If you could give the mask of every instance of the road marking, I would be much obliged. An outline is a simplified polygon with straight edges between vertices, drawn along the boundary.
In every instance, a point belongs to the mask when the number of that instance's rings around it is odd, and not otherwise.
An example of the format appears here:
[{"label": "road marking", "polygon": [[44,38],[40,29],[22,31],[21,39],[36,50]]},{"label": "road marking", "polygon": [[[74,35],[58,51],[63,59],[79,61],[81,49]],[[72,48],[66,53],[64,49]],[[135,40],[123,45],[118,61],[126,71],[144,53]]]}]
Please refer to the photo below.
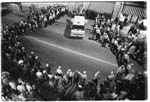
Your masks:
[{"label": "road marking", "polygon": [[70,52],[83,56],[97,61],[105,63],[110,65],[117,66],[119,65],[115,64],[102,60],[88,55],[77,52],[63,47],[50,43],[36,38],[28,36],[25,37],[28,38],[29,38],[40,42],[48,45],[51,46],[64,50]]}]

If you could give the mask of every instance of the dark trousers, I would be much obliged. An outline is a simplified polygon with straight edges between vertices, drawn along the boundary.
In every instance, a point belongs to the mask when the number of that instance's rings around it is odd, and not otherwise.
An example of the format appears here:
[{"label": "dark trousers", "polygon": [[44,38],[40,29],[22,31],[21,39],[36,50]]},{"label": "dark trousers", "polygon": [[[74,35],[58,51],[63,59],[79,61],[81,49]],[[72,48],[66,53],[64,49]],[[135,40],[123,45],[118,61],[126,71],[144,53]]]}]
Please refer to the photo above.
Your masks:
[{"label": "dark trousers", "polygon": [[96,33],[96,39],[94,40],[98,41],[96,40],[100,41],[100,34]]}]

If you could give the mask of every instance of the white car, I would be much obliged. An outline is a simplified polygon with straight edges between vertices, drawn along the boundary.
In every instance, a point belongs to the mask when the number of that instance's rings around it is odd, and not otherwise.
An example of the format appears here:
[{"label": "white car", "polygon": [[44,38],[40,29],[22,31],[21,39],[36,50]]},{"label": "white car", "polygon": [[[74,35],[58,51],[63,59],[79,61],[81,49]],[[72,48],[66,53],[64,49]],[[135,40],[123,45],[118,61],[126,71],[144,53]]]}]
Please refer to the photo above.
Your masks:
[{"label": "white car", "polygon": [[71,33],[71,37],[84,37],[85,35],[85,25],[87,21],[86,21],[84,16],[75,16],[72,20]]}]

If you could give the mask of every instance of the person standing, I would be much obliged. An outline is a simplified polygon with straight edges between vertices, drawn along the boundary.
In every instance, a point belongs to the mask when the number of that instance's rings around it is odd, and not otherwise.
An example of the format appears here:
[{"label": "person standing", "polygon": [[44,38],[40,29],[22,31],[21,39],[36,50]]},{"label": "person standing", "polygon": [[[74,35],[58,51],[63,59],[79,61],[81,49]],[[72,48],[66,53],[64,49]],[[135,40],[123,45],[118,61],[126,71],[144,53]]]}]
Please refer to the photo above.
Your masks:
[{"label": "person standing", "polygon": [[125,17],[123,26],[126,26],[128,21],[128,16],[126,14],[126,17]]},{"label": "person standing", "polygon": [[60,76],[63,77],[62,67],[60,66],[59,66],[56,71],[56,76]]},{"label": "person standing", "polygon": [[19,6],[21,13],[23,11],[22,4],[20,2]]},{"label": "person standing", "polygon": [[98,42],[100,41],[100,37],[101,33],[99,28],[100,27],[96,26],[96,37],[95,41],[99,41]]},{"label": "person standing", "polygon": [[121,12],[119,19],[120,30],[123,29],[124,20],[125,20],[124,16]]},{"label": "person standing", "polygon": [[124,62],[123,62],[126,68],[130,60],[129,53],[130,52],[128,52],[124,54],[123,59]]}]

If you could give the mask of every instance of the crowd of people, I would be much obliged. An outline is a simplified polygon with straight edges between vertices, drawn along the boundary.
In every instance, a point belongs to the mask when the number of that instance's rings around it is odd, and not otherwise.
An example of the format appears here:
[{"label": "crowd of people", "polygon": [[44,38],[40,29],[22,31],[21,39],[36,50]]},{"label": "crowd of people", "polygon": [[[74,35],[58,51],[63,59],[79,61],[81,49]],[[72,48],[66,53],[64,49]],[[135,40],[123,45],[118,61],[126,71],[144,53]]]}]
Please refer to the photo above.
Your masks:
[{"label": "crowd of people", "polygon": [[[20,36],[25,35],[28,33],[29,33],[55,23],[55,19],[56,20],[63,16],[67,13],[67,9],[66,6],[61,6],[57,5],[59,6],[49,6],[46,8],[41,8],[41,10],[39,11],[35,11],[29,12],[29,13],[25,19],[15,23],[11,25],[5,25],[7,26],[3,27],[2,36],[2,60],[6,62],[11,65],[12,69],[14,68],[16,72],[13,74],[17,74],[17,78],[14,78],[10,72],[8,72],[6,71],[10,69],[5,69],[5,65],[2,66],[2,96],[3,100],[14,100],[12,96],[15,94],[23,100],[26,100],[25,96],[33,96],[37,95],[34,93],[38,93],[35,85],[36,75],[39,76],[39,72],[38,74],[39,69],[42,70],[40,61],[38,61],[38,56],[35,56],[33,51],[30,52],[32,53],[27,52],[21,41]],[[49,64],[47,64],[45,68],[47,68],[48,73],[49,71]],[[32,80],[32,78],[35,78],[35,80]],[[35,75],[33,74],[36,73]]]},{"label": "crowd of people", "polygon": [[127,20],[125,18],[125,21],[121,23],[120,24],[119,18],[113,19],[105,18],[105,16],[104,15],[100,16],[98,15],[96,18],[95,23],[93,26],[93,39],[98,42],[104,47],[108,48],[115,54],[119,65],[125,64],[125,67],[129,62],[129,58],[131,58],[135,60],[140,64],[144,66],[146,65],[147,48],[146,41],[146,35],[142,38],[139,37],[141,31],[144,26],[142,22],[137,26],[136,24],[133,24],[130,28],[127,35],[120,34],[120,30],[127,24]]},{"label": "crowd of people", "polygon": [[[33,13],[27,17],[26,21],[21,21],[17,23],[10,26],[7,25],[2,32],[2,60],[6,60],[8,64],[12,64],[12,68],[16,68],[15,74],[17,74],[17,78],[13,78],[12,73],[7,71],[2,68],[2,100],[8,101],[10,100],[14,100],[14,96],[18,96],[22,100],[27,100],[31,101],[28,97],[34,97],[38,95],[41,96],[40,92],[40,88],[43,84],[47,82],[47,88],[51,88],[54,89],[58,96],[56,100],[142,100],[146,99],[146,94],[147,76],[146,72],[142,73],[135,73],[132,62],[130,63],[129,57],[134,56],[138,57],[142,57],[143,51],[141,51],[143,46],[136,43],[133,38],[129,40],[119,37],[116,30],[115,34],[110,30],[111,26],[111,20],[109,20],[105,23],[106,20],[102,21],[99,27],[100,31],[96,31],[96,40],[103,44],[102,45],[106,47],[110,47],[111,51],[115,54],[118,62],[118,68],[116,72],[112,72],[108,75],[106,79],[102,81],[101,76],[101,72],[99,71],[96,72],[91,80],[89,80],[87,75],[87,71],[81,72],[77,70],[73,71],[74,70],[69,69],[65,72],[63,72],[62,67],[58,65],[55,73],[52,73],[51,70],[53,67],[49,64],[42,66],[41,62],[38,56],[32,51],[28,52],[23,45],[19,37],[20,35],[24,35],[28,32],[32,31],[39,28],[46,27],[47,25],[52,23],[62,15],[66,13],[51,11],[52,8],[48,7],[47,9],[42,8],[40,13]],[[56,6],[57,10],[56,11],[60,11],[61,6]],[[135,45],[135,51],[131,50]]]}]

